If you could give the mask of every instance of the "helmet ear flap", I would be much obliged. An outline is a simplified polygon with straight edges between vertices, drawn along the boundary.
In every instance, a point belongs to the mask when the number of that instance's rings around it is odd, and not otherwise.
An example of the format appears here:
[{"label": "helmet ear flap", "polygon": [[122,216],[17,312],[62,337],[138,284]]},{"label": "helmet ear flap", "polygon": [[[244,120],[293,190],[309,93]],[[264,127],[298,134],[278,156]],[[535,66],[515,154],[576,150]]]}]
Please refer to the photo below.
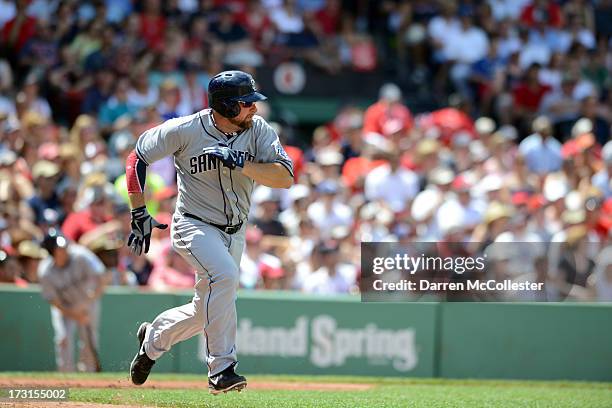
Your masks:
[{"label": "helmet ear flap", "polygon": [[218,100],[220,101],[215,101],[210,105],[213,109],[223,116],[227,118],[233,118],[239,115],[240,111],[240,107],[238,103],[233,101],[227,100]]},{"label": "helmet ear flap", "polygon": [[240,111],[240,107],[238,102],[232,101],[225,101],[223,102],[226,107],[228,115],[223,115],[229,118],[233,118],[239,115]]}]

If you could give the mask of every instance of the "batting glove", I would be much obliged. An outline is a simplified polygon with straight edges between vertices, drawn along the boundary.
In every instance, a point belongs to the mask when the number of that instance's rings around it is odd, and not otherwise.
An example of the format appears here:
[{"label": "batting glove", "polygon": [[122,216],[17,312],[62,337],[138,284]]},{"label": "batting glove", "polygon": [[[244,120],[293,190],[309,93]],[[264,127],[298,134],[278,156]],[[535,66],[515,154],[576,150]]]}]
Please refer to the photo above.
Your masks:
[{"label": "batting glove", "polygon": [[131,232],[127,244],[130,248],[131,252],[136,255],[141,255],[144,243],[144,252],[147,253],[149,249],[151,235],[153,228],[165,229],[169,226],[166,224],[161,224],[151,217],[146,208],[146,206],[142,206],[131,210]]},{"label": "batting glove", "polygon": [[231,169],[235,169],[237,167],[244,167],[245,157],[234,150],[226,146],[217,146],[215,147],[210,147],[203,149],[203,153],[216,157],[227,167]]}]

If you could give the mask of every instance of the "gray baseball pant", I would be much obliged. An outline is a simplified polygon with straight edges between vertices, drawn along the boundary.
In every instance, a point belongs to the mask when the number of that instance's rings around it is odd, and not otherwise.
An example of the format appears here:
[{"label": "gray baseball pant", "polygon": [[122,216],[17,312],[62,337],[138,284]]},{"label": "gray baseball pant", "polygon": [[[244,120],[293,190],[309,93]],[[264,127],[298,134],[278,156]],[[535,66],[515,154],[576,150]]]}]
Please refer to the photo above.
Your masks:
[{"label": "gray baseball pant", "polygon": [[206,358],[209,377],[218,374],[237,360],[236,351],[236,333],[237,319],[235,302],[239,283],[239,266],[244,246],[244,232],[246,223],[237,233],[230,235],[209,224],[190,218],[175,214],[171,228],[172,247],[196,270],[195,294],[191,302],[185,305],[167,310],[156,317],[145,335],[144,348],[147,355],[155,361],[176,344],[203,332],[206,343]]},{"label": "gray baseball pant", "polygon": [[[75,345],[74,342],[74,331],[78,332],[79,360],[78,365],[79,371],[95,372],[95,363],[94,352],[90,347],[85,327],[78,325],[76,321],[64,316],[60,310],[54,306],[51,306],[51,320],[54,331],[54,340],[56,363],[58,371],[63,372],[75,372],[77,367],[74,360]],[[98,332],[100,309],[100,301],[98,300],[91,303],[89,307],[90,323],[94,345],[94,347],[98,347]]]}]

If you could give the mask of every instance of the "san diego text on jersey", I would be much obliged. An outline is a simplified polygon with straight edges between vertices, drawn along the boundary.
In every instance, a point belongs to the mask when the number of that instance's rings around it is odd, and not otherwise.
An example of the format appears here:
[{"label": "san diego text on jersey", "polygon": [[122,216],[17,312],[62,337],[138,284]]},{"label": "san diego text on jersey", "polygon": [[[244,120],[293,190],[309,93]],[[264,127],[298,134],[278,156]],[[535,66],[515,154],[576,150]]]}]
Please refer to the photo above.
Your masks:
[{"label": "san diego text on jersey", "polygon": [[[216,170],[218,165],[222,164],[217,158],[211,155],[207,154],[199,154],[201,155],[190,157],[190,173],[193,174],[212,170]],[[237,151],[238,155],[244,157],[245,161],[249,161],[254,162],[255,156],[250,153],[246,151]]]}]

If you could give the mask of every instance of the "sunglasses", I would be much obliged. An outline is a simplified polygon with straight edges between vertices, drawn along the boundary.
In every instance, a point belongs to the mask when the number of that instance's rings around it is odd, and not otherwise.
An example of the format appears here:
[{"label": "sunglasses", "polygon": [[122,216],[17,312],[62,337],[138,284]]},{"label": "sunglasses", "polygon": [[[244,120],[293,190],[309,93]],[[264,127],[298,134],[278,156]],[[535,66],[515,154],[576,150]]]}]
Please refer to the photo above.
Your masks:
[{"label": "sunglasses", "polygon": [[239,101],[239,103],[242,107],[247,108],[251,108],[249,107],[253,106],[254,102],[247,102]]}]

